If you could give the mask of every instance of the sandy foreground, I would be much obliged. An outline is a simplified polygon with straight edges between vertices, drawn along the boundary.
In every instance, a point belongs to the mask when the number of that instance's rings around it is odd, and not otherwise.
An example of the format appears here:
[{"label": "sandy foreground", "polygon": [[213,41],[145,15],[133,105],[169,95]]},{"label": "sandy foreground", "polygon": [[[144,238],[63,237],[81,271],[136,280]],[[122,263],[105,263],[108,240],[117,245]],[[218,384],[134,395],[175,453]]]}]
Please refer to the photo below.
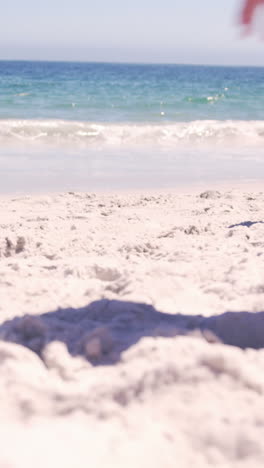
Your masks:
[{"label": "sandy foreground", "polygon": [[264,255],[264,193],[253,190],[224,190],[219,191],[126,193],[116,194],[69,193],[46,196],[2,197],[0,201],[0,417],[0,468],[80,467],[149,468],[263,467],[264,455]]}]

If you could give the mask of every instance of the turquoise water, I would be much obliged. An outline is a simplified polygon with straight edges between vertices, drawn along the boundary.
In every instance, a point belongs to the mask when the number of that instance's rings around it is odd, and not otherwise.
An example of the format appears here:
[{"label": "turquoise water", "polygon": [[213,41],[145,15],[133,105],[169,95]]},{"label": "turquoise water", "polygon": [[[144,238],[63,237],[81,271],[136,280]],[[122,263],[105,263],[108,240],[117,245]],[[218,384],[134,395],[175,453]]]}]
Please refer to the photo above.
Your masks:
[{"label": "turquoise water", "polygon": [[179,121],[180,122],[204,119],[211,120],[264,120],[264,68],[187,66],[173,65],[136,65],[114,64],[70,63],[27,62],[0,62],[0,118],[55,119],[97,122],[153,122],[158,123]]},{"label": "turquoise water", "polygon": [[264,68],[117,64],[30,62],[0,62],[0,191],[29,190],[111,188],[142,186],[171,186],[196,181],[261,179],[264,173]]}]

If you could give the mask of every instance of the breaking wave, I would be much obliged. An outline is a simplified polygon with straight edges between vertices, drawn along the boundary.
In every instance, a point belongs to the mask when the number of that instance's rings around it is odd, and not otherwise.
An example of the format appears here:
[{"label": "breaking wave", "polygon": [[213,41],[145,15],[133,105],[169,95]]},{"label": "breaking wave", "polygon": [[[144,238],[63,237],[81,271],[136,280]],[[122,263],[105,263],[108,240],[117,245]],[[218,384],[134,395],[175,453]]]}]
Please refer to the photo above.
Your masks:
[{"label": "breaking wave", "polygon": [[83,122],[59,120],[19,120],[11,119],[0,121],[0,144],[9,143],[14,144],[37,144],[35,143],[54,145],[100,146],[145,145],[173,146],[198,144],[221,145],[236,145],[240,146],[253,145],[262,146],[264,142],[264,121],[208,121],[204,120],[188,122],[181,122],[158,124],[120,124]]}]

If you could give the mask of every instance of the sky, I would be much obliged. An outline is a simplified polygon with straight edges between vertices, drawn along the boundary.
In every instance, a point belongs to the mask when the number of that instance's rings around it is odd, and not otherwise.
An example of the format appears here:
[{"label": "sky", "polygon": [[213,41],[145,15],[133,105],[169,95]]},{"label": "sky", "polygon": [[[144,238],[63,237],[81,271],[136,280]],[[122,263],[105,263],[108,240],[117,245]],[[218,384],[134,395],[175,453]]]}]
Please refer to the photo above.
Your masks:
[{"label": "sky", "polygon": [[133,0],[54,0],[45,0],[41,2],[34,0],[11,0],[1,4],[0,50],[0,59],[9,60],[60,60],[93,61],[160,63],[220,64],[227,65],[257,65],[264,66],[264,42],[253,38],[241,39],[241,31],[238,25],[238,13],[242,0]]}]

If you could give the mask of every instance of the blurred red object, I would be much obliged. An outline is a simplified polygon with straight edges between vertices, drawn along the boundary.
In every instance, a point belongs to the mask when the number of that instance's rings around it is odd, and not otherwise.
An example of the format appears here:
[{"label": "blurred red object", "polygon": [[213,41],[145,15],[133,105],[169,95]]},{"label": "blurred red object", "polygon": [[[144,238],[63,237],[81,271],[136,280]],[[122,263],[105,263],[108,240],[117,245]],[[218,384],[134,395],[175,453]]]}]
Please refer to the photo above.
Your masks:
[{"label": "blurred red object", "polygon": [[243,25],[249,26],[252,24],[254,16],[255,11],[258,6],[263,5],[264,5],[264,0],[245,0],[243,10],[242,9],[241,21]]}]

